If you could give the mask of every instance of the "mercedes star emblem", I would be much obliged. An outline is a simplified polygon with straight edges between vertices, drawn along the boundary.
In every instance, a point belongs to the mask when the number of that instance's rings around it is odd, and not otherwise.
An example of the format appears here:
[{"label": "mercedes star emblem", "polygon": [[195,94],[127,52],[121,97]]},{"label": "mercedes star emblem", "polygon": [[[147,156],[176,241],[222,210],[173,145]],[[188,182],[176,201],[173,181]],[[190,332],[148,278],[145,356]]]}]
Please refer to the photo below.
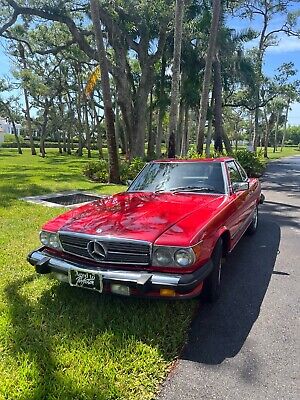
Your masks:
[{"label": "mercedes star emblem", "polygon": [[102,261],[104,260],[106,256],[106,252],[105,249],[99,242],[95,241],[90,241],[87,246],[88,253],[89,253],[91,257],[98,261]]}]

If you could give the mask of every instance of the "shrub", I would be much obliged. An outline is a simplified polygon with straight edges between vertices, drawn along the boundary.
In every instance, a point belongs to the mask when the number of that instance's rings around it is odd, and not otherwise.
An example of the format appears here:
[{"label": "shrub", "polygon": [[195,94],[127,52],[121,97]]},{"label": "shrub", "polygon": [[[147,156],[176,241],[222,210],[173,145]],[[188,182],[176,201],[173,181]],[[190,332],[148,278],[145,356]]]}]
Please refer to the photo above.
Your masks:
[{"label": "shrub", "polygon": [[126,181],[131,180],[133,180],[136,176],[141,170],[144,167],[145,163],[141,158],[135,158],[130,162],[125,162],[121,164],[120,173],[120,178],[122,183],[126,183]]},{"label": "shrub", "polygon": [[250,177],[257,177],[261,175],[265,169],[266,163],[261,153],[255,153],[245,149],[240,149],[235,152],[235,157],[240,163]]},{"label": "shrub", "polygon": [[6,133],[5,135],[4,133],[4,142],[6,143],[10,143],[15,141],[15,137],[14,134],[10,134]]},{"label": "shrub", "polygon": [[[8,148],[10,149],[17,148],[17,143],[15,142],[4,142],[0,144],[2,148]],[[59,148],[58,143],[54,142],[45,142],[45,148]],[[20,141],[22,148],[30,148],[30,142],[26,140],[25,142],[20,136]],[[39,148],[39,142],[35,141],[34,144],[37,149]]]},{"label": "shrub", "polygon": [[83,174],[89,178],[96,181],[104,183],[108,183],[108,164],[106,160],[102,159],[103,160],[94,161],[90,161],[84,165],[83,170]]},{"label": "shrub", "polygon": [[[90,161],[85,164],[83,168],[83,174],[92,180],[103,183],[108,183],[108,162],[104,159],[96,161]],[[122,183],[126,183],[128,180],[132,180],[141,170],[144,167],[145,163],[141,158],[136,158],[129,162],[122,162],[120,166],[120,178]]]},{"label": "shrub", "polygon": [[200,153],[197,153],[196,147],[195,145],[191,145],[187,153],[187,156],[183,158],[190,159],[198,159],[202,157]]}]

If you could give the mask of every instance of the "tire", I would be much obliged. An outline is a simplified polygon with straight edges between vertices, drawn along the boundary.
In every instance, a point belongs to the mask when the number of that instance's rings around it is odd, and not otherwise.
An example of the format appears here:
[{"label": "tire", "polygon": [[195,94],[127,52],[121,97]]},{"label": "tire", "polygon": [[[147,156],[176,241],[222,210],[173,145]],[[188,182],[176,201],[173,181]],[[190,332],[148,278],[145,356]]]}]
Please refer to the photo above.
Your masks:
[{"label": "tire", "polygon": [[258,207],[256,206],[253,216],[253,218],[249,226],[246,231],[247,235],[252,235],[256,232],[258,224]]},{"label": "tire", "polygon": [[211,259],[213,264],[213,269],[209,276],[206,279],[204,283],[204,288],[203,292],[205,301],[212,303],[216,302],[219,298],[221,293],[221,281],[222,263],[223,241],[221,237],[217,242],[213,251]]}]

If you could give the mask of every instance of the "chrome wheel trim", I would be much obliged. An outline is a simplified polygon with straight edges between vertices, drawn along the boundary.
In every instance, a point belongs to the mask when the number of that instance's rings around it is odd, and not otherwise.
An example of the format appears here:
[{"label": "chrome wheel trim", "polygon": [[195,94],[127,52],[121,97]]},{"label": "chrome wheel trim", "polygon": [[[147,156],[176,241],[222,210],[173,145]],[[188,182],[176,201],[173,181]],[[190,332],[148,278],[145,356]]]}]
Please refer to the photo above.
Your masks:
[{"label": "chrome wheel trim", "polygon": [[218,285],[220,285],[221,281],[221,273],[222,265],[222,261],[221,258],[218,266]]},{"label": "chrome wheel trim", "polygon": [[258,212],[257,207],[256,207],[253,218],[253,225],[254,229],[256,229],[258,224]]}]

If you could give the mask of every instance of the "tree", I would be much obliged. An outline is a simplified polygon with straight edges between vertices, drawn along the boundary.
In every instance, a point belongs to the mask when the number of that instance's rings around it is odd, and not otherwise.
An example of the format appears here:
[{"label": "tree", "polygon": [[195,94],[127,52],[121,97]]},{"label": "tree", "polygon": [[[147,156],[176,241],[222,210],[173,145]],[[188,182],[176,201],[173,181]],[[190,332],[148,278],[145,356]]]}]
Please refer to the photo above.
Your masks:
[{"label": "tree", "polygon": [[[30,109],[29,101],[28,96],[28,91],[25,85],[23,88],[25,104],[25,109],[27,128],[27,132],[29,137],[31,150],[32,155],[36,155],[36,152],[33,139],[32,126],[31,122]],[[27,70],[27,64],[25,54],[24,47],[21,42],[20,44],[19,42],[18,49],[18,50],[21,62],[23,68],[23,72]]]},{"label": "tree", "polygon": [[184,4],[185,0],[176,0],[175,16],[174,33],[174,44],[173,63],[172,74],[171,97],[171,101],[169,123],[169,138],[168,153],[168,157],[173,158],[175,157],[176,149],[176,143],[175,143],[178,115],[179,94],[180,74],[181,47],[182,39],[182,32],[184,9]]},{"label": "tree", "polygon": [[[10,122],[12,126],[13,133],[16,141],[19,154],[22,154],[22,150],[17,130],[16,123],[20,121],[20,107],[17,100],[14,96],[10,96],[5,99],[0,95],[0,116],[4,118]],[[12,85],[2,79],[0,81],[0,93],[6,92],[10,92],[12,89]]]},{"label": "tree", "polygon": [[109,160],[109,181],[115,183],[119,183],[120,181],[119,165],[118,160],[118,152],[116,142],[114,119],[110,89],[108,66],[108,62],[106,57],[106,53],[103,40],[103,36],[100,24],[99,0],[90,0],[91,10],[91,15],[93,23],[98,53],[100,69],[101,71],[101,81],[103,97],[105,118],[107,133],[107,137]]},{"label": "tree", "polygon": [[[263,75],[262,71],[264,58],[266,50],[271,46],[276,45],[278,41],[277,37],[278,33],[283,33],[289,35],[299,36],[299,32],[295,31],[294,29],[296,21],[294,13],[289,12],[290,2],[285,0],[248,0],[242,3],[242,17],[249,18],[252,20],[256,17],[260,17],[262,20],[262,27],[259,33],[259,45],[255,52],[256,64],[256,79],[255,102],[254,128],[253,143],[254,152],[256,151],[259,135],[259,109],[261,106],[261,90],[263,79]],[[279,21],[274,28],[274,20]],[[278,18],[279,14],[282,18]]]},{"label": "tree", "polygon": [[201,154],[203,153],[204,134],[207,115],[208,104],[209,100],[209,92],[211,80],[211,75],[212,65],[213,59],[215,55],[217,35],[218,35],[220,17],[221,13],[221,0],[213,0],[213,7],[211,23],[206,59],[203,82],[201,96],[200,109],[198,129],[197,136],[197,152]]}]

